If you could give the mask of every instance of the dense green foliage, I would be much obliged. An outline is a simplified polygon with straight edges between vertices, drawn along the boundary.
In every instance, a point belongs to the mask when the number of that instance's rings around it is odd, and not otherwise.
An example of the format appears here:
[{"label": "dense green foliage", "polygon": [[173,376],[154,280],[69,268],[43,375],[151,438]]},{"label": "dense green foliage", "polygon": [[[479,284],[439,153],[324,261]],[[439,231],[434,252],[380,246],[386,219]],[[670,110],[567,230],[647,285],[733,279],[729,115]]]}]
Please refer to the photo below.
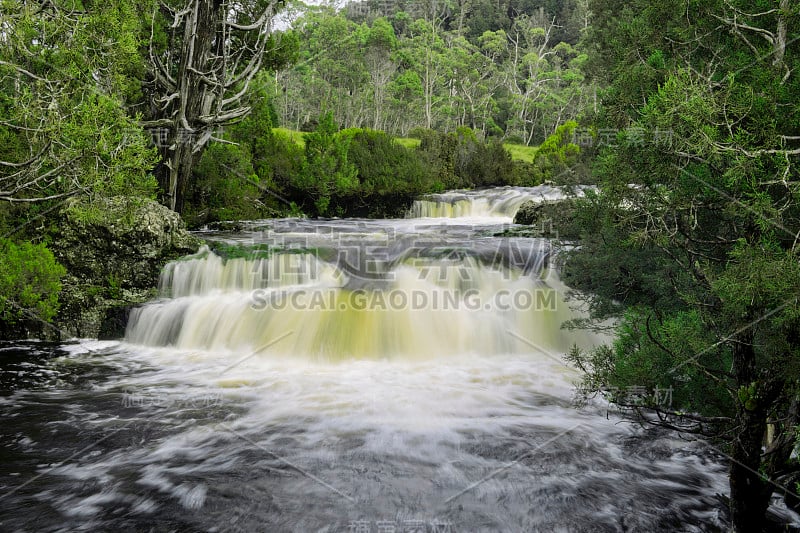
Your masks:
[{"label": "dense green foliage", "polygon": [[[140,47],[141,22],[134,3],[113,0],[86,8],[71,2],[34,3],[8,0],[0,7],[0,76],[0,202],[6,203],[0,211],[0,226],[4,231],[0,261],[0,335],[26,335],[26,324],[51,320],[58,307],[59,280],[65,272],[45,246],[24,241],[27,237],[41,243],[44,233],[58,233],[51,229],[60,206],[66,197],[81,196],[89,200],[88,206],[105,197],[124,195],[151,198],[156,195],[156,182],[150,171],[158,160],[150,140],[138,122],[138,112],[133,106],[141,96],[141,81],[145,69]],[[11,235],[18,244],[6,239]]]},{"label": "dense green foliage", "polygon": [[[423,129],[417,133],[422,139],[416,147],[408,148],[383,131],[355,128],[338,131],[329,112],[319,118],[314,131],[303,135],[302,144],[293,139],[290,132],[270,127],[269,106],[265,106],[241,123],[229,129],[228,137],[239,144],[213,143],[205,153],[198,166],[188,219],[194,225],[215,221],[256,218],[303,213],[314,216],[337,216],[402,217],[414,199],[421,195],[458,187],[467,188],[513,184],[535,185],[541,182],[546,174],[533,172],[531,165],[515,164],[500,142],[481,142],[468,127],[448,134]],[[260,121],[265,129],[261,135],[254,135],[253,124]]]},{"label": "dense green foliage", "polygon": [[349,195],[358,188],[357,170],[348,160],[349,137],[337,135],[338,128],[334,122],[332,113],[328,112],[321,117],[316,129],[305,136],[305,163],[300,172],[293,180],[293,185],[306,193],[313,203],[316,214],[324,216],[330,214],[329,208],[332,194]]},{"label": "dense green foliage", "polygon": [[[239,105],[228,118],[202,114],[196,108],[203,99],[192,87],[218,83],[217,77],[193,83],[199,67],[181,69],[186,43],[169,4],[110,2],[86,12],[71,4],[50,4],[41,10],[22,2],[10,1],[3,9],[4,34],[2,111],[0,160],[16,166],[3,167],[2,199],[57,199],[69,195],[154,197],[158,174],[162,199],[179,207],[193,224],[217,220],[301,213],[320,215],[356,213],[373,216],[400,214],[414,195],[455,187],[538,183],[550,177],[550,163],[512,164],[499,143],[482,141],[485,136],[500,136],[526,143],[545,138],[564,120],[581,110],[573,92],[582,82],[575,49],[581,28],[554,24],[552,16],[563,22],[587,11],[584,3],[524,3],[491,8],[487,5],[424,13],[393,11],[379,17],[374,9],[365,17],[353,12],[308,11],[293,31],[269,37],[260,73],[242,65],[246,77],[231,86],[230,105]],[[405,150],[376,132],[356,135],[354,129],[404,131],[420,125],[428,140],[420,150]],[[40,206],[23,205],[3,210],[8,227],[52,208],[46,201]],[[274,127],[281,124],[309,130],[312,146],[300,146]],[[246,32],[234,38],[255,54],[258,47]],[[488,10],[514,9],[513,17],[489,15]],[[192,36],[193,46],[206,46],[205,33]],[[334,123],[351,128],[348,134],[335,133]],[[327,108],[331,113],[324,132],[319,129]],[[283,71],[279,68],[294,60],[297,66]],[[115,43],[113,47],[89,45],[94,42]],[[197,32],[211,30],[198,21]],[[210,25],[215,13],[202,14]]]},{"label": "dense green foliage", "polygon": [[424,165],[416,150],[404,147],[384,132],[372,130],[351,129],[342,133],[351,137],[348,152],[348,158],[358,170],[358,177],[360,184],[360,194],[367,197],[397,194],[414,195],[442,188],[442,184],[433,182],[431,169]]},{"label": "dense green foliage", "polygon": [[[583,202],[581,248],[572,252],[566,274],[567,282],[586,292],[595,318],[620,317],[615,343],[588,353],[573,352],[572,360],[587,370],[586,391],[603,391],[620,404],[660,415],[654,422],[711,437],[731,459],[731,511],[735,530],[759,531],[769,499],[776,486],[794,485],[800,466],[791,456],[800,419],[797,408],[800,380],[800,293],[798,178],[800,120],[797,34],[800,14],[789,2],[764,3],[757,7],[745,2],[624,2],[597,0],[590,6],[595,17],[591,30],[592,72],[607,86],[597,127],[619,132],[603,146],[594,166],[601,192]],[[655,390],[672,390],[671,403],[661,402]],[[624,392],[639,387],[643,394],[632,398]]]},{"label": "dense green foliage", "polygon": [[[189,17],[173,1],[29,2],[5,0],[0,11],[0,315],[4,334],[32,315],[48,321],[58,309],[57,296],[64,271],[41,242],[59,238],[55,215],[66,197],[82,196],[82,212],[70,214],[76,220],[102,219],[96,210],[112,197],[153,198],[160,184],[161,198],[195,225],[222,220],[292,215],[329,216],[401,216],[415,196],[454,188],[596,181],[601,187],[581,201],[573,224],[582,234],[580,246],[568,252],[564,276],[588,305],[594,322],[614,320],[615,340],[607,346],[569,356],[586,371],[585,393],[602,393],[650,422],[705,435],[731,458],[731,515],[738,531],[757,531],[774,487],[800,482],[800,466],[793,456],[800,419],[800,218],[797,162],[800,157],[799,6],[791,1],[499,0],[352,3],[344,9],[309,8],[287,32],[267,34],[268,18],[255,17],[272,4],[251,1],[229,14],[216,2],[200,2]],[[525,161],[514,161],[502,141],[537,147]],[[108,278],[108,289],[120,293],[119,280]],[[400,143],[393,135],[414,137],[419,143]],[[668,405],[656,392],[670,390]]]},{"label": "dense green foliage", "polygon": [[496,137],[528,145],[541,143],[560,124],[583,115],[594,93],[581,68],[588,59],[579,42],[589,20],[586,1],[547,2],[531,1],[492,2],[475,1],[452,4],[435,0],[427,3],[353,3],[338,13],[323,8],[308,12],[294,25],[301,38],[296,66],[278,73],[272,91],[281,123],[300,130],[327,109],[343,127],[370,127],[403,136],[418,127],[453,133],[458,127],[468,127],[483,137]]},{"label": "dense green foliage", "polygon": [[569,121],[557,127],[553,133],[547,137],[537,150],[529,170],[529,178],[520,184],[531,185],[536,184],[549,180],[562,184],[588,183],[590,179],[584,169],[579,167],[581,151],[580,147],[573,142],[578,123],[574,121]]},{"label": "dense green foliage", "polygon": [[18,244],[6,238],[0,238],[0,329],[9,330],[12,334],[21,322],[39,320],[48,321],[54,316],[58,308],[58,294],[61,288],[60,280],[65,274],[64,268],[58,264],[52,254],[45,245],[23,242]]},{"label": "dense green foliage", "polygon": [[[0,162],[0,200],[20,202],[80,194],[94,196],[121,194],[155,195],[155,182],[149,172],[156,161],[149,140],[125,106],[136,97],[143,64],[136,37],[139,27],[137,14],[129,2],[118,1],[106,2],[89,12],[67,13],[53,4],[41,5],[11,0],[4,3],[0,15],[0,25],[3,29],[0,39]],[[94,46],[98,43],[115,43],[111,46]]]}]

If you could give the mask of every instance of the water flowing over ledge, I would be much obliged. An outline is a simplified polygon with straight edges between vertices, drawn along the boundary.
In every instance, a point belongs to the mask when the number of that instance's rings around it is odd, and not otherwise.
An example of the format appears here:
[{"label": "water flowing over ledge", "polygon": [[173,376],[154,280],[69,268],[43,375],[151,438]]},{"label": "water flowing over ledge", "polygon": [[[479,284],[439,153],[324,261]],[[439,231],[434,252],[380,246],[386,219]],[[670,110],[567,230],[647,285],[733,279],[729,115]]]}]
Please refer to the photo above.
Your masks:
[{"label": "water flowing over ledge", "polygon": [[481,190],[457,190],[439,194],[428,195],[414,202],[409,213],[409,218],[457,218],[492,219],[496,222],[512,222],[517,211],[525,201],[556,201],[569,197],[568,193],[572,192],[579,197],[584,195],[586,190],[594,188],[589,186],[579,186],[570,191],[563,187],[541,185],[534,187],[504,187]]},{"label": "water flowing over ledge", "polygon": [[[523,332],[545,348],[564,352],[571,344],[558,325],[573,316],[559,291],[546,280],[558,284],[556,274],[547,268],[550,251],[547,241],[530,239],[512,241],[500,239],[466,247],[463,241],[424,230],[412,238],[380,231],[353,241],[348,231],[313,233],[320,240],[313,254],[302,249],[270,251],[268,257],[240,257],[225,259],[206,249],[192,257],[171,263],[163,271],[159,286],[164,299],[133,311],[125,338],[131,343],[187,349],[254,350],[263,356],[300,357],[328,360],[399,358],[417,359],[468,354],[525,353],[531,347],[508,332]],[[262,352],[261,347],[288,332],[289,338]],[[362,260],[369,249],[369,261]]]}]

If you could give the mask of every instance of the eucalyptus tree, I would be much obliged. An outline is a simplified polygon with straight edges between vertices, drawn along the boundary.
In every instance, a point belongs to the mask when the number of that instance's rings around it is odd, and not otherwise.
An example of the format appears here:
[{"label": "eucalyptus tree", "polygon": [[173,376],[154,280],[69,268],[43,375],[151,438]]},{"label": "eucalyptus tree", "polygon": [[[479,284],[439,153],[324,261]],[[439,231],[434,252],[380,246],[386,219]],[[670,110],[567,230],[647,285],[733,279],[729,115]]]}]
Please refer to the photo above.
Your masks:
[{"label": "eucalyptus tree", "polygon": [[459,36],[451,40],[447,56],[451,78],[450,87],[452,97],[451,109],[457,126],[466,126],[486,134],[493,123],[491,116],[494,109],[494,93],[502,84],[496,64],[491,57],[487,57],[480,48],[464,38]]},{"label": "eucalyptus tree", "polygon": [[[373,87],[371,73],[368,69],[365,58],[370,31],[368,26],[357,24],[326,7],[309,12],[295,23],[297,33],[301,36],[303,45],[296,65],[280,76],[280,81],[287,90],[286,98],[296,101],[294,117],[288,114],[282,118],[289,123],[309,123],[328,111],[332,111],[336,121],[344,127],[358,127],[364,125],[374,116],[371,104]],[[370,59],[380,64],[380,53]],[[289,94],[290,89],[297,91]]]},{"label": "eucalyptus tree", "polygon": [[385,109],[387,88],[397,69],[397,63],[393,55],[398,46],[398,42],[392,26],[385,18],[379,18],[374,21],[369,29],[365,45],[366,49],[364,59],[372,84],[372,104],[374,111],[374,118],[371,127],[376,130],[385,129]]},{"label": "eucalyptus tree", "polygon": [[438,30],[439,24],[435,18],[433,23],[423,19],[418,19],[411,24],[409,31],[409,37],[405,43],[405,52],[409,60],[409,67],[416,72],[421,83],[423,94],[423,105],[424,127],[430,129],[434,127],[441,113],[440,103],[446,98],[442,91],[450,78],[447,68],[447,48],[444,40]]},{"label": "eucalyptus tree", "polygon": [[525,144],[530,144],[536,132],[536,122],[539,114],[536,105],[546,93],[554,78],[549,61],[554,54],[552,39],[556,26],[554,19],[548,19],[545,11],[541,10],[533,16],[524,15],[517,18],[507,36],[509,43],[509,57],[506,67],[506,86],[511,96],[513,117],[508,124],[521,135]]}]

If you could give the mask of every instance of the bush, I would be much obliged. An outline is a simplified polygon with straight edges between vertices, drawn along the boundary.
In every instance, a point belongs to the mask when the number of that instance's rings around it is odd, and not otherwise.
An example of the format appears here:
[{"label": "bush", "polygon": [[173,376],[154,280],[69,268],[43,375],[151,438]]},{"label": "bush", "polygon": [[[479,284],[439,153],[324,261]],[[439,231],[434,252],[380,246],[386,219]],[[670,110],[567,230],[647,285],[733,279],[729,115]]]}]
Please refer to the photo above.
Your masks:
[{"label": "bush", "polygon": [[500,142],[494,141],[488,144],[477,139],[476,135],[469,128],[461,127],[454,133],[444,134],[428,130],[423,135],[419,149],[424,162],[433,169],[436,180],[446,188],[482,187],[497,185],[506,185],[515,183],[514,166],[510,155]]},{"label": "bush", "polygon": [[467,138],[463,141],[459,148],[460,155],[456,169],[457,175],[461,176],[463,181],[472,187],[481,187],[497,185],[510,185],[514,183],[514,167],[510,153],[504,148],[501,142],[495,141],[488,144]]},{"label": "bush", "polygon": [[304,194],[313,204],[307,207],[318,216],[329,216],[336,213],[331,208],[331,196],[347,196],[356,191],[359,185],[356,168],[348,159],[349,135],[337,135],[337,129],[332,113],[328,112],[321,117],[317,128],[306,136],[305,151],[305,163],[302,170],[293,180],[293,186]]},{"label": "bush", "polygon": [[416,127],[410,130],[407,137],[417,139],[423,139],[428,133],[432,131],[432,130],[426,128]]},{"label": "bush", "polygon": [[552,180],[558,184],[574,184],[571,169],[579,163],[580,153],[580,147],[571,142],[575,131],[578,125],[575,121],[569,121],[556,128],[555,132],[549,136],[539,147],[533,161],[533,182],[540,182],[544,180]]},{"label": "bush", "polygon": [[400,145],[384,132],[372,130],[359,130],[352,134],[352,139],[349,145],[348,158],[356,166],[360,183],[360,193],[364,195],[415,194],[430,192],[433,177],[428,167],[425,166],[417,151],[406,148]]},{"label": "bush", "polygon": [[[259,150],[253,155],[253,165],[258,176],[262,187],[279,194],[283,194],[291,184],[293,177],[298,175],[302,170],[305,159],[303,147],[299,145],[286,133],[280,131],[272,130],[271,134],[265,134],[262,138],[270,141],[259,144]],[[273,198],[261,198],[265,201]]]},{"label": "bush", "polygon": [[215,143],[210,145],[204,152],[195,170],[195,178],[191,201],[191,208],[186,215],[190,225],[213,221],[258,218],[261,213],[259,199],[261,194],[258,185],[258,179],[253,169],[249,149],[245,147],[228,144]]},{"label": "bush", "polygon": [[259,81],[252,88],[250,96],[252,111],[243,121],[232,126],[226,133],[226,138],[237,144],[213,143],[208,146],[197,165],[185,217],[192,227],[208,222],[249,219],[296,214],[296,207],[282,199],[293,180],[300,174],[304,164],[303,149],[285,134],[272,130],[277,115],[263,83]]},{"label": "bush", "polygon": [[0,238],[0,324],[0,330],[14,330],[22,321],[33,320],[50,321],[58,310],[58,294],[61,289],[60,281],[67,271],[58,263],[51,252],[45,245],[26,242],[17,244],[5,238]]}]

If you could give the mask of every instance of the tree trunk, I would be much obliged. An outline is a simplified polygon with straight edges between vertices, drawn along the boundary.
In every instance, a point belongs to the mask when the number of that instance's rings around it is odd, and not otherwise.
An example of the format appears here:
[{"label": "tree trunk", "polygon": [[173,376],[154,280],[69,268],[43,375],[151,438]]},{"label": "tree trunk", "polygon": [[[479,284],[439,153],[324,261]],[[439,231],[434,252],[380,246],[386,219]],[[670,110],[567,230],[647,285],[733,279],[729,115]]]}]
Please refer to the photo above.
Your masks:
[{"label": "tree trunk", "polygon": [[737,533],[751,533],[761,531],[772,490],[772,485],[762,479],[760,472],[763,440],[766,429],[766,418],[765,406],[770,404],[769,399],[759,397],[767,390],[758,384],[752,331],[748,330],[735,337],[733,347],[733,368],[737,387],[747,387],[757,382],[754,404],[743,401],[738,402],[737,411],[737,424],[739,428],[732,443],[730,472],[729,477],[732,530]]},{"label": "tree trunk", "polygon": [[192,21],[185,26],[178,78],[181,105],[171,135],[171,143],[168,147],[169,186],[166,190],[168,206],[179,213],[183,210],[185,196],[190,175],[193,169],[195,144],[198,140],[197,135],[205,135],[205,126],[200,120],[200,116],[211,111],[204,108],[211,99],[206,95],[210,88],[202,79],[202,73],[208,70],[207,64],[208,56],[214,46],[213,42],[219,20],[220,1],[196,0],[195,7],[190,15]]},{"label": "tree trunk", "polygon": [[773,65],[783,67],[786,47],[787,43],[787,22],[786,20],[790,11],[789,0],[780,0],[779,7],[780,12],[778,18],[777,30],[774,39],[774,56]]},{"label": "tree trunk", "polygon": [[220,127],[241,120],[251,111],[245,100],[249,84],[262,66],[265,51],[270,42],[271,23],[275,6],[274,1],[264,6],[243,5],[234,10],[231,4],[218,0],[190,0],[185,9],[178,11],[162,2],[158,8],[166,20],[172,19],[172,23],[165,27],[168,53],[150,43],[149,54],[153,110],[151,120],[142,121],[143,127],[157,129],[162,163],[157,171],[163,203],[177,212],[183,211],[195,163]]},{"label": "tree trunk", "polygon": [[730,507],[733,532],[742,533],[749,533],[761,531],[769,501],[772,491],[769,484],[763,481],[759,472],[761,460],[761,445],[766,427],[763,416],[758,413],[743,413],[738,418],[741,428],[733,445],[729,478],[731,494]]}]

